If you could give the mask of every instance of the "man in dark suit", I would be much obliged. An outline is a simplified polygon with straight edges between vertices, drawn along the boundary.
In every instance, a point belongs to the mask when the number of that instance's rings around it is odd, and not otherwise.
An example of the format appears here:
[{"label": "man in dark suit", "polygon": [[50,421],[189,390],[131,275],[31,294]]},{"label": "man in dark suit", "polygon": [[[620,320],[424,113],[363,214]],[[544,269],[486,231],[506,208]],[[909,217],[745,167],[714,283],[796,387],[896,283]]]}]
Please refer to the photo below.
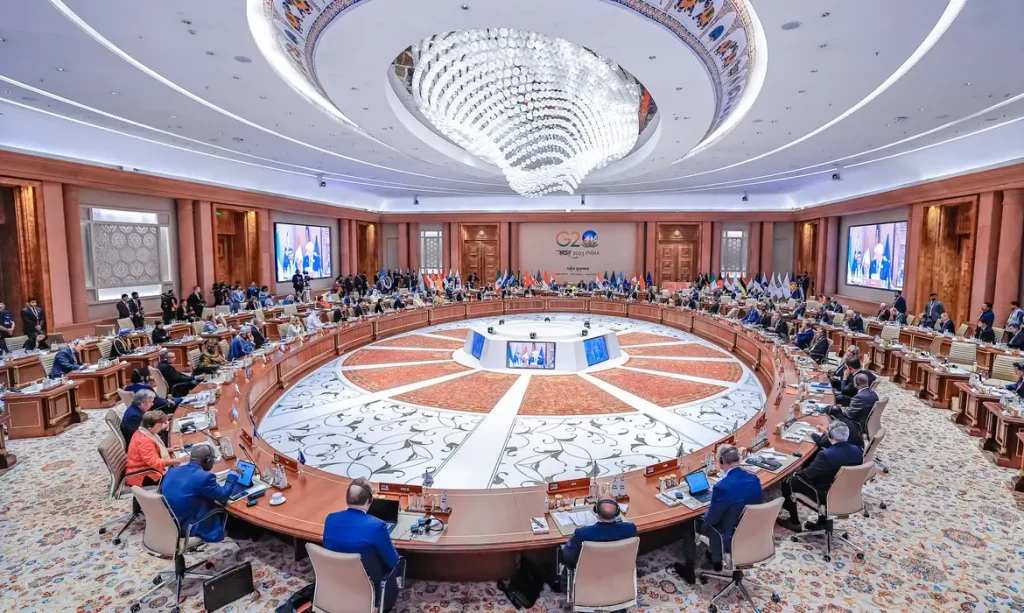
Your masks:
[{"label": "man in dark suit", "polygon": [[117,313],[119,319],[130,319],[132,314],[131,306],[128,294],[122,294],[120,300],[116,305]]},{"label": "man in dark suit", "polygon": [[[869,387],[876,376],[868,370],[860,370],[852,377],[855,390],[853,396],[843,393],[837,399],[837,404],[831,408],[830,414],[836,417],[843,414],[864,426],[868,415],[878,400],[876,392]],[[851,391],[844,387],[844,392]]]},{"label": "man in dark suit", "polygon": [[875,317],[882,322],[888,322],[890,319],[890,308],[884,303],[880,303],[879,310]]},{"label": "man in dark suit", "polygon": [[695,583],[696,537],[698,531],[709,539],[709,552],[713,566],[720,571],[724,551],[731,551],[731,540],[745,506],[763,503],[763,491],[759,478],[740,467],[741,459],[736,447],[728,445],[720,448],[718,454],[719,466],[726,476],[713,486],[710,505],[702,520],[692,519],[685,522],[683,528],[683,546],[684,562],[675,564],[674,569],[684,580],[691,584]]},{"label": "man in dark suit", "polygon": [[38,305],[35,297],[29,297],[26,306],[22,309],[21,314],[25,334],[28,338],[23,348],[30,350],[36,349],[48,349],[50,345],[46,342],[47,336],[47,325],[45,313]]},{"label": "man in dark suit", "polygon": [[[848,347],[840,363],[832,373],[829,378],[833,389],[838,390],[842,389],[843,381],[850,375],[860,368],[859,355],[860,351],[858,346],[851,344]],[[856,362],[856,367],[852,368],[852,362]]]},{"label": "man in dark suit", "polygon": [[132,292],[130,302],[129,300],[130,312],[130,317],[136,329],[141,329],[145,327],[145,309],[139,296],[138,292]]},{"label": "man in dark suit", "polygon": [[809,356],[818,364],[823,363],[827,358],[830,345],[826,331],[822,328],[817,331],[815,336],[811,343],[809,351]]},{"label": "man in dark suit", "polygon": [[386,612],[393,607],[398,593],[396,578],[390,576],[401,560],[393,544],[385,522],[367,514],[372,500],[372,490],[368,480],[358,477],[349,486],[346,493],[347,509],[329,514],[325,521],[323,535],[323,546],[330,551],[359,554],[365,571],[375,588],[387,579],[387,598],[381,609]]},{"label": "man in dark suit", "polygon": [[893,307],[901,316],[905,316],[907,311],[907,304],[906,299],[902,296],[902,292],[898,290],[894,292],[895,298],[894,297]]},{"label": "man in dark suit", "polygon": [[1005,388],[1009,391],[1016,392],[1019,398],[1024,398],[1024,361],[1019,361],[1014,363],[1014,368],[1017,379],[1016,383],[1006,385]]},{"label": "man in dark suit", "polygon": [[782,493],[785,500],[783,507],[789,517],[785,520],[780,516],[777,520],[778,525],[794,532],[801,532],[803,528],[810,530],[820,529],[824,522],[824,518],[819,518],[819,524],[801,526],[799,519],[799,511],[792,494],[798,492],[814,500],[823,502],[827,497],[828,491],[840,469],[846,466],[859,466],[863,461],[863,453],[860,448],[848,442],[849,429],[845,422],[836,420],[828,425],[829,446],[816,452],[810,462],[782,483]]},{"label": "man in dark suit", "polygon": [[83,367],[79,356],[75,348],[71,345],[65,345],[56,353],[51,371],[48,374],[51,379],[57,379],[71,372],[81,370]]},{"label": "man in dark suit", "polygon": [[992,310],[992,303],[988,302],[984,302],[982,306],[982,310],[978,320],[991,328],[994,324],[994,313]]},{"label": "man in dark suit", "polygon": [[174,319],[178,318],[179,304],[173,289],[169,289],[168,291],[161,295],[161,309],[163,316],[163,320],[164,324],[170,324]]},{"label": "man in dark suit", "polygon": [[860,333],[864,333],[864,324],[862,316],[858,313],[854,311],[852,317],[847,319],[847,323],[848,327],[851,332]]},{"label": "man in dark suit", "polygon": [[814,338],[815,334],[810,322],[804,321],[801,325],[800,331],[796,334],[795,343],[798,348],[806,350],[809,349]]},{"label": "man in dark suit", "polygon": [[943,312],[940,316],[936,325],[936,330],[941,333],[955,334],[955,327],[947,312]]},{"label": "man in dark suit", "polygon": [[611,542],[630,538],[637,535],[637,528],[633,523],[618,520],[621,511],[616,500],[606,499],[600,501],[595,505],[598,521],[592,525],[577,528],[570,540],[559,549],[560,562],[569,568],[575,568],[584,542]]},{"label": "man in dark suit", "polygon": [[[13,334],[15,325],[13,318],[7,309],[5,304],[0,303],[0,352],[12,351],[6,344],[6,339],[10,338]],[[12,348],[15,349],[21,348]]]},{"label": "man in dark suit", "polygon": [[780,336],[783,341],[789,341],[789,326],[787,322],[783,320],[780,313],[776,312],[772,315],[770,331]]},{"label": "man in dark suit", "polygon": [[198,381],[191,376],[179,372],[173,365],[174,354],[166,353],[161,356],[157,366],[157,369],[163,377],[168,387],[167,395],[171,397],[183,397],[189,394],[193,388],[197,385]]},{"label": "man in dark suit", "polygon": [[187,297],[187,302],[189,309],[197,319],[201,319],[206,303],[199,286],[195,286],[192,293]]},{"label": "man in dark suit", "polygon": [[1020,324],[1010,324],[1008,331],[1010,334],[1010,338],[1008,342],[1008,347],[1011,349],[1024,349],[1024,332]]},{"label": "man in dark suit", "polygon": [[986,343],[995,343],[996,341],[994,331],[990,322],[986,322],[986,320],[980,318],[975,330],[975,337],[979,342]]},{"label": "man in dark suit", "polygon": [[937,299],[937,293],[931,293],[929,299],[921,316],[920,326],[927,328],[933,328],[939,320],[939,318],[945,311],[943,303]]}]

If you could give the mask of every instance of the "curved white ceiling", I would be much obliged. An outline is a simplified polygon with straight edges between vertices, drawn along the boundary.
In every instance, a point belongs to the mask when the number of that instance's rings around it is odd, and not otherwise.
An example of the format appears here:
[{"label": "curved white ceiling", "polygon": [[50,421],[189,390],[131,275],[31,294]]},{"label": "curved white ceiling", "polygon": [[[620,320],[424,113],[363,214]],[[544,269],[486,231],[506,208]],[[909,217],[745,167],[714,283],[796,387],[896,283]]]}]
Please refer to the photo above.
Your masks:
[{"label": "curved white ceiling", "polygon": [[[316,53],[320,80],[346,121],[328,114],[286,83],[258,49],[242,3],[178,0],[173,3],[53,1],[12,3],[0,28],[0,147],[92,162],[137,168],[141,171],[374,210],[524,210],[523,199],[512,197],[499,174],[462,164],[428,146],[398,122],[385,96],[387,64],[422,31],[452,24],[513,26],[521,4],[461,1],[424,4],[403,0],[366,0],[325,31]],[[760,210],[809,206],[1022,159],[1024,71],[1012,70],[1024,57],[1015,26],[1024,19],[1024,2],[1000,0],[962,4],[962,0],[907,4],[888,0],[754,0],[768,58],[762,88],[730,131],[686,157],[714,123],[714,89],[699,59],[666,29],[610,0],[566,0],[564,12],[532,10],[531,26],[585,45],[622,64],[652,90],[665,132],[645,158],[618,172],[596,173],[583,185],[588,209],[705,210],[709,207]],[[529,204],[528,210],[579,208],[579,198],[545,197]],[[829,180],[834,165],[844,166],[842,183]],[[678,3],[662,0],[648,5],[657,10]],[[744,189],[752,195],[748,203],[738,203]],[[315,187],[322,172],[329,187]],[[421,206],[412,208],[412,196],[419,194]]]}]

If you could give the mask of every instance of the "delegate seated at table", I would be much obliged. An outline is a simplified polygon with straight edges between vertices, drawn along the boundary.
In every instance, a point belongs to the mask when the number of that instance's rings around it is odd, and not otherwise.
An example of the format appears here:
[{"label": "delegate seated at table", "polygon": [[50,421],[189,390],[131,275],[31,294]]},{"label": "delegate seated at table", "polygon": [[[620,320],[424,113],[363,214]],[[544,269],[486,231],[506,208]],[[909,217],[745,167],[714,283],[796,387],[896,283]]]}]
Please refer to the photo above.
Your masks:
[{"label": "delegate seated at table", "polygon": [[229,500],[237,485],[238,474],[233,471],[228,473],[223,485],[218,484],[216,476],[211,471],[215,463],[214,450],[208,445],[195,445],[190,452],[190,461],[186,464],[168,469],[160,483],[160,491],[166,500],[183,533],[192,525],[192,531],[187,536],[196,536],[207,542],[218,542],[224,539],[225,533],[223,520],[215,516],[205,517]]}]

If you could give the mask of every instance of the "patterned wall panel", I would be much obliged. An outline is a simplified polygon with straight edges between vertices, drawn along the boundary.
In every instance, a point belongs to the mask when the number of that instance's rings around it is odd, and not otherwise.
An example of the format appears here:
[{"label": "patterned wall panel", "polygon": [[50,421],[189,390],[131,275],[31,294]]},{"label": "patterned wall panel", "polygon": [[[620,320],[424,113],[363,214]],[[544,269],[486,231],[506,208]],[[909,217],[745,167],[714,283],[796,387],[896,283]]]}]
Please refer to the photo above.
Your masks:
[{"label": "patterned wall panel", "polygon": [[106,223],[91,223],[91,237],[93,277],[97,288],[109,288],[136,285],[157,284],[161,283],[158,243],[158,226],[153,225]]}]

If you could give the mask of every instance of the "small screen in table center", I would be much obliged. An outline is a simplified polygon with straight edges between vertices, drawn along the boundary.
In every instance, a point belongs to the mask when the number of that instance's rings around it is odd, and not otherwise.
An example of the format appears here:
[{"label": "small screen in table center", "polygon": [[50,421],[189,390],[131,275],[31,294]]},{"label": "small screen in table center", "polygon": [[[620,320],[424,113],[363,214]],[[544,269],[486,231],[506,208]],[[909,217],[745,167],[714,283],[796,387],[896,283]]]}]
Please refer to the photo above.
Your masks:
[{"label": "small screen in table center", "polygon": [[507,342],[507,368],[524,369],[555,369],[555,343],[547,342]]},{"label": "small screen in table center", "polygon": [[484,345],[485,337],[477,332],[472,331],[473,335],[471,349],[471,353],[473,357],[479,360],[481,357]]},{"label": "small screen in table center", "polygon": [[605,336],[599,336],[601,337],[591,338],[584,341],[584,346],[588,367],[608,360],[609,358]]}]

